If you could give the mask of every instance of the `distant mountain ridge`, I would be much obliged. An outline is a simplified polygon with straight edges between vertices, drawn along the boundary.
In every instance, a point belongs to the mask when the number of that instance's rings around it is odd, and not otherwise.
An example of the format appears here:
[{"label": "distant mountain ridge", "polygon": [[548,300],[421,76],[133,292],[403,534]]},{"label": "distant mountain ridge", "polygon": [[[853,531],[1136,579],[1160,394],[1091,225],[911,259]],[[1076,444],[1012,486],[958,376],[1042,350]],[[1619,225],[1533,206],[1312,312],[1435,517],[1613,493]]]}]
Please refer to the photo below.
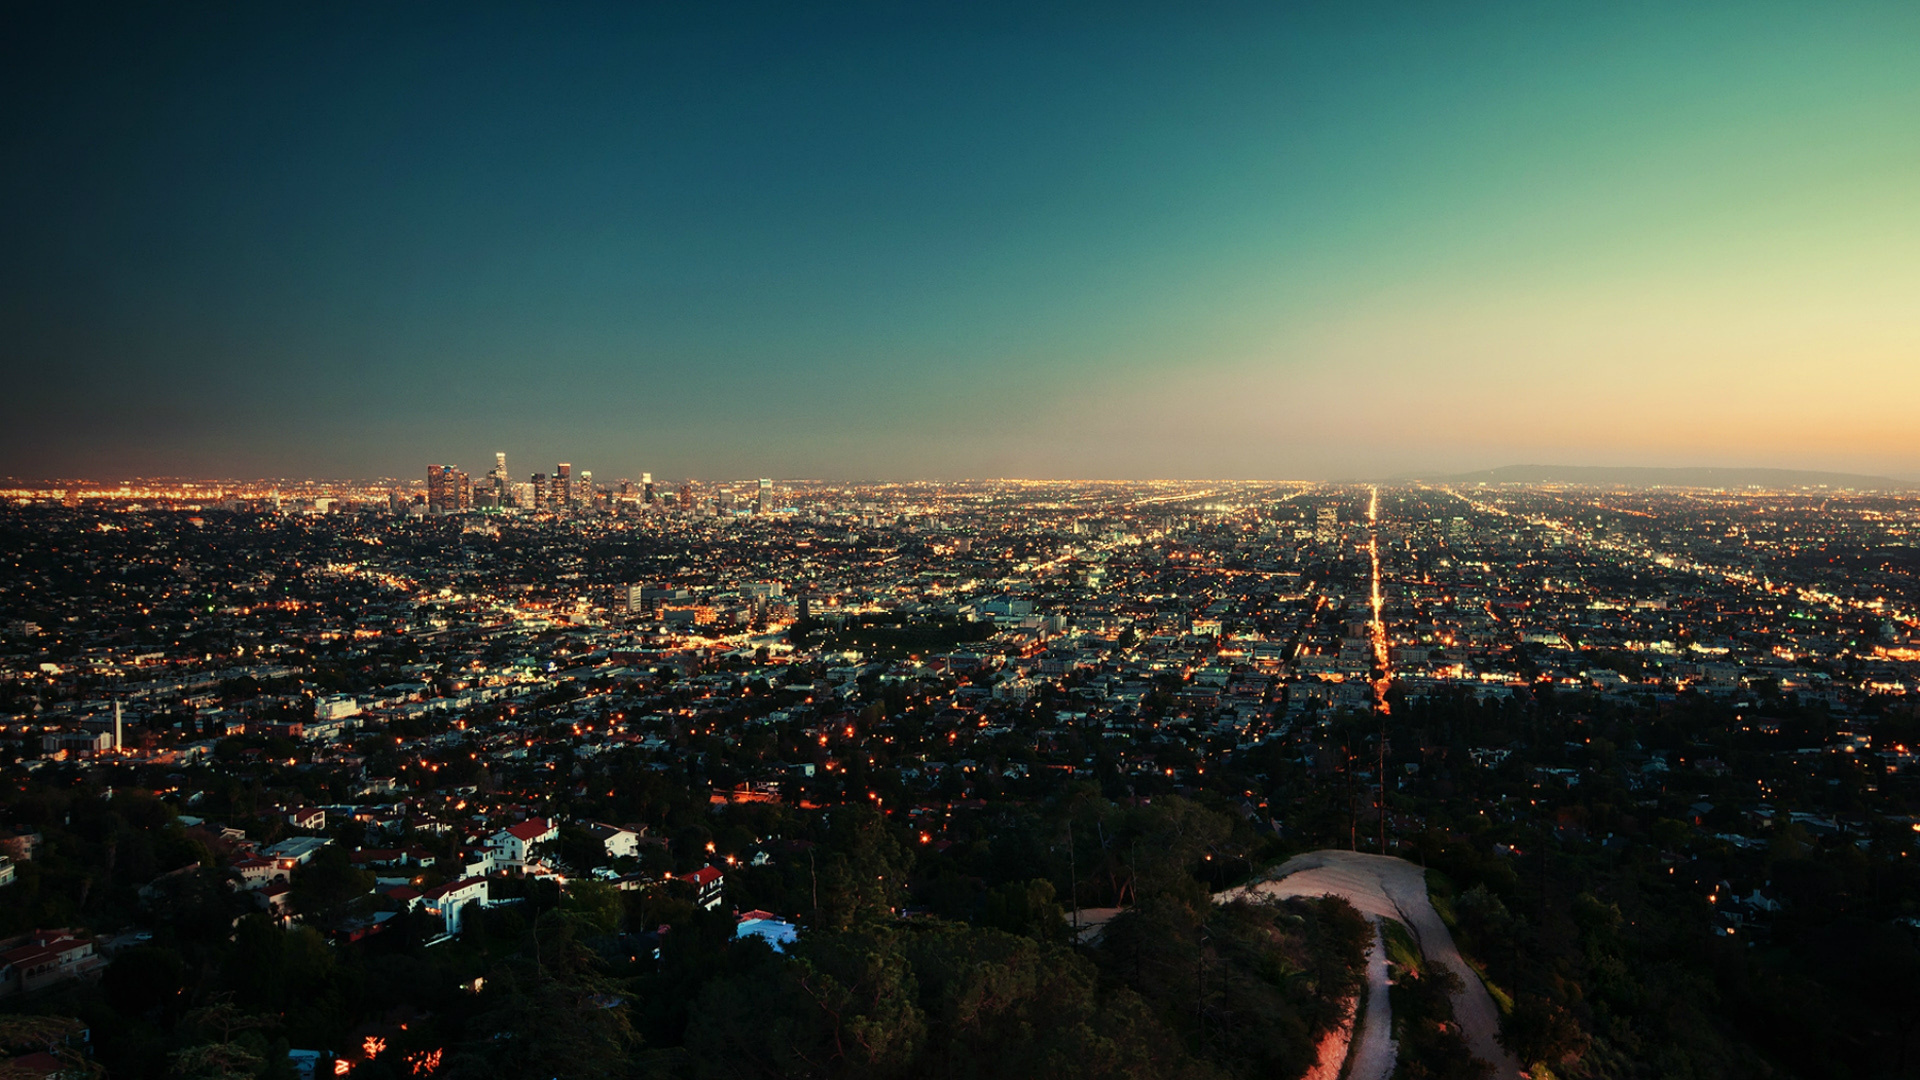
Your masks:
[{"label": "distant mountain ridge", "polygon": [[1905,491],[1920,488],[1920,484],[1883,476],[1773,468],[1746,468],[1516,465],[1469,473],[1423,478],[1448,483],[1555,483],[1603,486],[1735,488],[1755,487],[1772,488],[1851,488],[1860,490]]}]

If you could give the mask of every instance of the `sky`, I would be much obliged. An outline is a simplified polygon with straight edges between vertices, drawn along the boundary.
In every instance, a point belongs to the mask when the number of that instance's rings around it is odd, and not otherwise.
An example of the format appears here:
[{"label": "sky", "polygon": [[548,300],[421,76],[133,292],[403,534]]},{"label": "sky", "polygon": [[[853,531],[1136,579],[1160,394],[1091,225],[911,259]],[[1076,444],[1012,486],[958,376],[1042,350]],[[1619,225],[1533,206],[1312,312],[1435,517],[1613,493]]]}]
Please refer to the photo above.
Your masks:
[{"label": "sky", "polygon": [[1920,478],[1920,4],[1579,3],[1511,4],[415,4],[41,5],[0,40],[0,474],[21,478],[420,476],[431,461],[483,472],[501,450],[517,475],[567,461],[600,477],[894,479],[987,477],[1344,479],[1540,464],[1804,467]]}]

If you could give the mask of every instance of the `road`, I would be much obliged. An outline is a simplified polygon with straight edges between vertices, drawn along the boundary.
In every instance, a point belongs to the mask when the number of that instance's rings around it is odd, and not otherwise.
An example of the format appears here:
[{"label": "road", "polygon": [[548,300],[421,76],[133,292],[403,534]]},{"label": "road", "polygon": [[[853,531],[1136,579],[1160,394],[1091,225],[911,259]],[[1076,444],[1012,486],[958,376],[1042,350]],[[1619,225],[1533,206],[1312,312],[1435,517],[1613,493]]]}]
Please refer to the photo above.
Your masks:
[{"label": "road", "polygon": [[[1394,1056],[1389,1034],[1376,1036],[1375,1031],[1390,1032],[1390,1014],[1385,984],[1384,950],[1380,942],[1377,919],[1394,918],[1408,926],[1428,961],[1444,965],[1460,979],[1461,990],[1453,996],[1453,1009],[1473,1055],[1494,1065],[1494,1080],[1506,1080],[1523,1075],[1520,1066],[1497,1041],[1498,1012],[1487,990],[1468,966],[1427,896],[1422,868],[1398,858],[1339,850],[1325,850],[1297,856],[1281,866],[1270,880],[1216,895],[1222,901],[1248,891],[1277,898],[1336,895],[1376,921],[1376,941],[1369,959],[1367,1009],[1353,1053],[1350,1080],[1386,1080],[1393,1070]],[[1384,1053],[1369,1047],[1375,1038],[1386,1043]],[[1380,968],[1376,987],[1375,965]]]},{"label": "road", "polygon": [[1351,1046],[1349,1057],[1351,1065],[1347,1073],[1349,1080],[1385,1080],[1392,1075],[1396,1061],[1396,1045],[1393,1039],[1388,970],[1381,922],[1377,917],[1372,920],[1374,932],[1367,958],[1366,979],[1366,1010],[1359,1023],[1357,1036]]}]

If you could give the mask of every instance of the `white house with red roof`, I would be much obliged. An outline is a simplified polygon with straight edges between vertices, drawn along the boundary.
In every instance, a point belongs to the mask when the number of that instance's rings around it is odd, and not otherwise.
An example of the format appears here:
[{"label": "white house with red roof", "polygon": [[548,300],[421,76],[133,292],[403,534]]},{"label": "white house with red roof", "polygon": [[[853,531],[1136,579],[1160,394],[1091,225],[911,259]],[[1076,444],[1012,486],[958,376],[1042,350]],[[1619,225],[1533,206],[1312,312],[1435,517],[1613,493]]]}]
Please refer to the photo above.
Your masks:
[{"label": "white house with red roof", "polygon": [[34,932],[23,944],[0,953],[0,993],[32,991],[72,978],[92,974],[105,964],[105,958],[97,955],[93,940],[75,937],[63,930]]},{"label": "white house with red roof", "polygon": [[693,884],[697,892],[696,901],[703,909],[712,910],[722,905],[725,890],[724,871],[711,864],[685,875],[681,875],[678,879]]},{"label": "white house with red roof", "polygon": [[452,882],[426,890],[419,895],[418,906],[428,913],[443,919],[447,934],[460,933],[462,911],[471,903],[479,902],[484,906],[489,897],[488,878],[474,877]]},{"label": "white house with red roof", "polygon": [[273,883],[277,878],[284,880],[288,873],[277,860],[254,856],[234,861],[230,868],[240,879],[242,888],[251,890],[263,888]]},{"label": "white house with red roof", "polygon": [[529,852],[536,845],[554,840],[558,835],[557,825],[549,818],[531,818],[501,830],[487,839],[486,846],[494,852],[496,862],[505,866],[524,867],[528,861]]}]

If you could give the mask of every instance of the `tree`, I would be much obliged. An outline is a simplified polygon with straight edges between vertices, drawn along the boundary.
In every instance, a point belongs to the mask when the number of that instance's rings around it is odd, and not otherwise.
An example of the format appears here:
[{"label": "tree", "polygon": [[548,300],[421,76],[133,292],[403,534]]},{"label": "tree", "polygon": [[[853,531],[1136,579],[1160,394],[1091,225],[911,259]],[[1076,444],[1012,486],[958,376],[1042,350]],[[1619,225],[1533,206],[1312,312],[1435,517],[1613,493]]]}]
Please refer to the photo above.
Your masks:
[{"label": "tree", "polygon": [[1058,903],[1054,887],[1050,881],[1036,878],[1025,883],[1009,883],[988,893],[984,901],[981,922],[986,926],[1042,941],[1063,941],[1068,931],[1064,907]]},{"label": "tree", "polygon": [[862,921],[887,917],[902,903],[914,855],[900,841],[883,817],[870,806],[836,806],[829,822],[823,851],[816,853],[810,873],[816,876],[820,906],[818,917],[821,926],[844,930]]},{"label": "tree", "polygon": [[1500,1041],[1522,1062],[1543,1062],[1553,1065],[1586,1052],[1589,1040],[1575,1018],[1562,1006],[1540,995],[1524,994],[1519,996],[1500,1034]]},{"label": "tree", "polygon": [[267,1063],[264,1042],[257,1033],[275,1023],[271,1019],[246,1014],[236,1007],[229,997],[223,996],[187,1014],[182,1026],[201,1040],[171,1055],[169,1073],[185,1080],[238,1080],[255,1077]]},{"label": "tree", "polygon": [[619,890],[609,884],[587,880],[575,880],[568,883],[561,900],[561,909],[579,917],[582,928],[593,934],[605,935],[617,932],[625,914],[624,902]]},{"label": "tree", "polygon": [[102,975],[102,989],[110,1003],[121,1013],[136,1017],[155,1012],[178,1001],[185,985],[186,965],[180,954],[165,946],[141,945],[118,953]]},{"label": "tree", "polygon": [[487,977],[484,1009],[467,1024],[466,1039],[450,1057],[446,1077],[499,1077],[508,1080],[544,1080],[559,1073],[582,1080],[619,1077],[627,1073],[630,1054],[640,1046],[629,1016],[629,990],[602,974],[597,956],[581,941],[580,930],[591,929],[582,913],[551,909],[537,919],[530,943],[532,955],[520,954],[495,967]]},{"label": "tree", "polygon": [[291,883],[293,900],[296,909],[310,918],[338,914],[347,906],[363,899],[371,893],[375,885],[375,878],[371,873],[354,867],[346,850],[338,845],[330,844],[319,849],[308,863],[294,871]]}]

